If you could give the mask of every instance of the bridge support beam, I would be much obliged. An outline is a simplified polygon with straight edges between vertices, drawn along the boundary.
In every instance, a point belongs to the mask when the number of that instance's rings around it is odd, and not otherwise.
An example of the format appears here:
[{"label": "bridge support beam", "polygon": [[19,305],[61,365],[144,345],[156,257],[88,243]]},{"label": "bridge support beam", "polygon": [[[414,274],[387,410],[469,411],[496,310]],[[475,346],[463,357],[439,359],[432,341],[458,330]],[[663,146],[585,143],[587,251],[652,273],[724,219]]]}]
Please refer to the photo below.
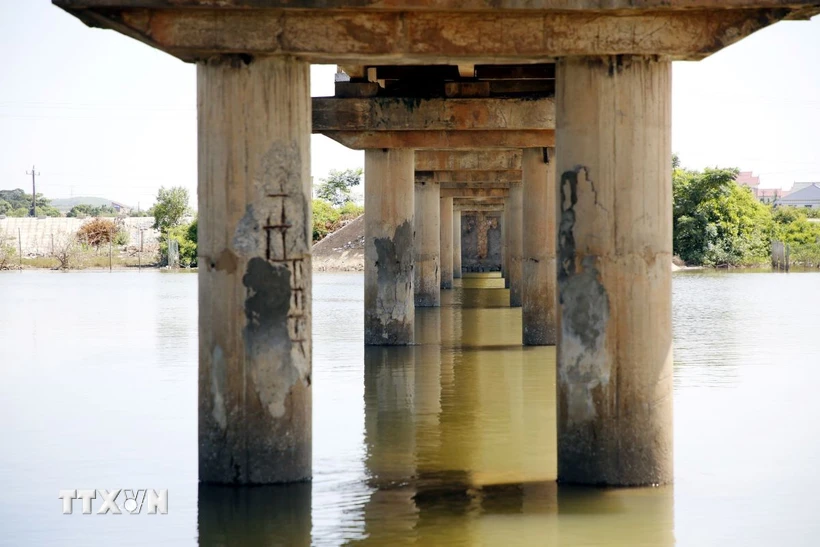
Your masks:
[{"label": "bridge support beam", "polygon": [[556,253],[557,201],[555,181],[555,164],[554,149],[524,148],[522,159],[523,177],[523,223],[524,227],[522,285],[522,324],[524,345],[555,345],[557,336],[556,299]]},{"label": "bridge support beam", "polygon": [[510,306],[515,307],[522,307],[522,287],[523,231],[524,227],[523,216],[523,184],[516,184],[511,186],[507,202],[509,214],[508,238],[508,265],[510,296]]},{"label": "bridge support beam", "polygon": [[197,68],[198,103],[199,309],[199,480],[208,483],[257,484],[299,481],[311,478],[311,248],[310,149],[311,111],[308,63],[283,57],[258,58],[248,64],[227,60],[200,64]]},{"label": "bridge support beam", "polygon": [[414,300],[417,307],[439,307],[441,300],[440,235],[440,186],[437,182],[428,181],[420,182],[415,183],[415,247],[416,257],[414,273],[415,285],[415,296]]},{"label": "bridge support beam", "polygon": [[440,246],[441,256],[440,260],[441,266],[441,289],[452,289],[453,283],[453,198],[451,197],[440,198]]},{"label": "bridge support beam", "polygon": [[671,280],[672,227],[671,168],[671,62],[655,57],[563,57],[557,66],[557,171],[560,175],[560,210],[558,272],[560,327],[557,351],[558,478],[561,482],[621,486],[670,483],[673,475]]},{"label": "bridge support beam", "polygon": [[405,149],[376,149],[365,151],[365,176],[368,187],[365,193],[365,345],[408,345],[414,342],[414,213],[414,151]]},{"label": "bridge support beam", "polygon": [[462,278],[462,245],[461,226],[462,214],[460,210],[453,213],[453,278]]}]

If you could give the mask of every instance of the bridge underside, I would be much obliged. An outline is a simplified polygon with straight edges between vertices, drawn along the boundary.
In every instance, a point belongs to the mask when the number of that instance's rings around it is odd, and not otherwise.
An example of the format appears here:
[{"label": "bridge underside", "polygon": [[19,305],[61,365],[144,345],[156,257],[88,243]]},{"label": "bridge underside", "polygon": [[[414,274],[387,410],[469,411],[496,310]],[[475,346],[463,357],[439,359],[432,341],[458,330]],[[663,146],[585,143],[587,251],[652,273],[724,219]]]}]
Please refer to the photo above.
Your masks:
[{"label": "bridge underside", "polygon": [[[198,66],[200,315],[199,424],[199,477],[204,482],[247,484],[298,481],[311,477],[311,240],[310,135],[313,130],[365,152],[366,185],[365,308],[367,344],[413,344],[415,306],[435,306],[460,271],[463,212],[501,225],[502,271],[510,283],[510,304],[522,306],[524,344],[557,344],[559,481],[603,485],[656,485],[672,481],[671,192],[671,60],[699,60],[778,20],[808,18],[820,12],[820,0],[433,0],[52,0],[90,26],[112,29]],[[334,97],[310,99],[309,66],[309,62],[340,64]]]}]

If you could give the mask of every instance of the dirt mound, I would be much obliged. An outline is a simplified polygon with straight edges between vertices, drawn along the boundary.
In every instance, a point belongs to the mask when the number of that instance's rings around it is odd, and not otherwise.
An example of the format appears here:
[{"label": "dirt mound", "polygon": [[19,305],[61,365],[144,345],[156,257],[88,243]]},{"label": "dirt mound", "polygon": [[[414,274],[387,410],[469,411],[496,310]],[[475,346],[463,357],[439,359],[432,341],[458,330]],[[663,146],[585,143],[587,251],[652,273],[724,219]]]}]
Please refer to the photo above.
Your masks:
[{"label": "dirt mound", "polygon": [[361,215],[314,245],[312,249],[312,263],[314,271],[364,271],[364,216]]}]

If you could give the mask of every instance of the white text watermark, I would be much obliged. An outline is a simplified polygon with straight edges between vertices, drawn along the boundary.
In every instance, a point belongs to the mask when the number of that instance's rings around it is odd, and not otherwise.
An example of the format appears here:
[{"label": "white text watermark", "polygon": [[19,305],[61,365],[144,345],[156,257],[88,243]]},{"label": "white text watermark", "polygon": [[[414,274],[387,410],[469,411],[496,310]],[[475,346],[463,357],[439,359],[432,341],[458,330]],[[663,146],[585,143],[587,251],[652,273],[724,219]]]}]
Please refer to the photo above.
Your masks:
[{"label": "white text watermark", "polygon": [[77,489],[73,490],[60,490],[58,498],[62,500],[62,514],[73,514],[74,500],[81,500],[82,508],[82,514],[92,514],[94,505],[98,506],[95,514],[140,514],[145,506],[147,514],[168,514],[168,489],[162,489],[158,491],[151,489],[142,489],[134,490],[122,489],[110,490]]}]

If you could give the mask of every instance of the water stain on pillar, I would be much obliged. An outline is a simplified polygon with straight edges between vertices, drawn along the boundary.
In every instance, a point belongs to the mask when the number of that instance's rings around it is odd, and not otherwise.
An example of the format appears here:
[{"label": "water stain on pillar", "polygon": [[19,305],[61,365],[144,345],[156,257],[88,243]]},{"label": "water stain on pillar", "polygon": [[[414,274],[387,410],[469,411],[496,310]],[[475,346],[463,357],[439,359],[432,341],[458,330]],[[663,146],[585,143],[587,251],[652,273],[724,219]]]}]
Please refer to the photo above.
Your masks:
[{"label": "water stain on pillar", "polygon": [[561,181],[561,214],[558,239],[558,267],[559,304],[561,308],[561,345],[559,349],[558,380],[563,389],[559,389],[559,413],[563,415],[561,437],[566,441],[573,438],[568,444],[574,447],[592,446],[596,428],[589,427],[596,418],[596,390],[608,386],[610,378],[610,366],[605,349],[607,329],[610,312],[609,299],[605,288],[600,281],[596,256],[577,256],[574,232],[579,179],[586,182],[586,169],[580,168],[563,174]]},{"label": "water stain on pillar", "polygon": [[408,306],[412,307],[414,303],[413,287],[412,283],[414,262],[413,253],[413,244],[414,234],[412,222],[406,221],[396,228],[393,237],[375,238],[374,243],[377,254],[377,279],[379,287],[377,305],[375,311],[366,314],[365,322],[366,338],[371,345],[407,345],[413,343],[413,319],[408,320]]}]

